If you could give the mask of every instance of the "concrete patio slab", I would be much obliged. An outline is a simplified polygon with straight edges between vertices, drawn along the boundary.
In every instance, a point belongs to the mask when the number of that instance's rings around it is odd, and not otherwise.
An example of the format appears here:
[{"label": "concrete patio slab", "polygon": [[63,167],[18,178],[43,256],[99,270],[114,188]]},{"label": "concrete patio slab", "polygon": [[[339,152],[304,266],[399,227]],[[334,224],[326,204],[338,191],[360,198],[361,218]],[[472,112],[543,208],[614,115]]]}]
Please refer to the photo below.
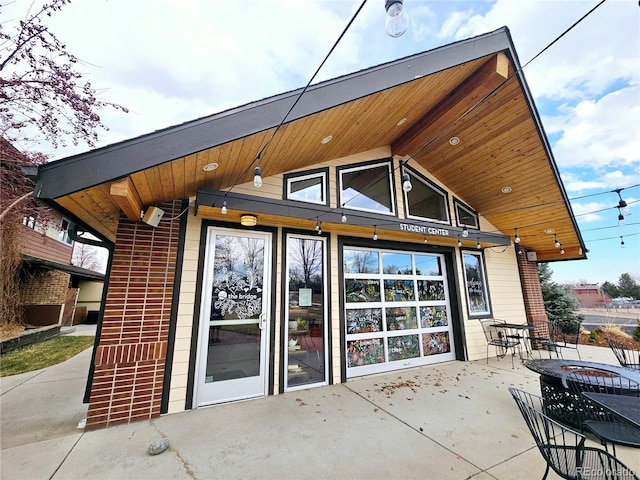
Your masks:
[{"label": "concrete patio slab", "polygon": [[[72,359],[42,371],[2,379],[1,413],[2,441],[0,476],[3,480],[31,478],[76,479],[206,479],[210,478],[249,479],[365,478],[406,479],[540,479],[546,467],[507,388],[511,385],[539,393],[538,376],[517,362],[512,370],[509,359],[467,362],[452,362],[352,380],[342,384],[166,415],[156,419],[94,431],[77,430],[78,420],[86,415],[86,405],[81,403],[90,359],[91,348]],[[582,359],[615,364],[615,358],[608,348],[580,347]],[[640,466],[639,450],[618,447],[618,456],[638,473]],[[171,442],[167,452],[150,457],[146,450],[153,441],[166,437]]]}]

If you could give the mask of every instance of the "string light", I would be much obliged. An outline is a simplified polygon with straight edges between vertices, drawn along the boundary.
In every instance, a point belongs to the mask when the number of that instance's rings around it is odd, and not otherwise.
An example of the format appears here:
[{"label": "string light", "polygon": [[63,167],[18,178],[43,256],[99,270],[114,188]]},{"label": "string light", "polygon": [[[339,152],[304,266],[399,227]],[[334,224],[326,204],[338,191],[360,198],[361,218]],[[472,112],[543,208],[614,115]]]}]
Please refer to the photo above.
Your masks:
[{"label": "string light", "polygon": [[620,246],[621,244],[621,248],[625,248],[625,244],[622,236],[620,237],[621,241]]},{"label": "string light", "polygon": [[260,188],[263,184],[261,174],[261,167],[257,166],[254,171],[254,178],[253,183],[256,188]]},{"label": "string light", "polygon": [[428,243],[428,237],[425,233],[423,243],[426,243],[424,244]]},{"label": "string light", "polygon": [[227,213],[227,202],[225,199],[222,204],[220,212],[222,213],[220,214],[226,215]]},{"label": "string light", "polygon": [[378,240],[377,229],[377,225],[374,225],[374,230],[373,237],[372,237],[374,241]]},{"label": "string light", "polygon": [[514,243],[519,244],[521,240],[520,237],[517,232],[517,228],[515,228]]},{"label": "string light", "polygon": [[560,249],[560,254],[563,255],[565,254],[565,252],[564,248],[560,245],[561,251]]},{"label": "string light", "polygon": [[464,225],[463,228],[462,232],[462,236],[463,238],[467,238],[469,235],[469,233],[466,225]]},{"label": "string light", "polygon": [[626,201],[622,199],[621,194],[621,190],[622,192],[623,188],[617,188],[619,189],[615,189],[611,192],[614,192],[618,194],[619,200],[617,207],[618,209],[622,211],[621,213],[627,216],[631,215],[631,211],[629,209]]},{"label": "string light", "polygon": [[560,248],[561,246],[561,245],[557,237],[557,234],[554,234],[554,245],[556,248]]},{"label": "string light", "polygon": [[317,216],[316,221],[315,230],[318,231],[322,230],[321,229],[320,224],[318,217]]},{"label": "string light", "polygon": [[407,162],[406,161],[404,162],[400,162],[400,164],[403,168],[403,172],[404,171],[402,178],[403,178],[403,182],[402,186],[403,190],[407,193],[411,191],[413,187],[411,181],[409,173],[405,170],[404,169],[405,165],[406,167]]},{"label": "string light", "polygon": [[346,223],[348,220],[348,219],[344,212],[344,204],[342,205],[343,209],[341,212],[341,219],[342,223]]},{"label": "string light", "polygon": [[480,239],[478,239],[476,247],[477,249],[481,249],[482,248],[480,243],[479,240]]},{"label": "string light", "polygon": [[317,227],[317,231],[318,235],[321,235],[322,234],[321,223],[318,223]]},{"label": "string light", "polygon": [[619,213],[618,218],[618,226],[621,227],[625,225],[624,218],[625,218],[621,210],[621,207],[618,206]]},{"label": "string light", "polygon": [[459,237],[457,237],[457,246],[460,247],[462,246],[462,243]]}]

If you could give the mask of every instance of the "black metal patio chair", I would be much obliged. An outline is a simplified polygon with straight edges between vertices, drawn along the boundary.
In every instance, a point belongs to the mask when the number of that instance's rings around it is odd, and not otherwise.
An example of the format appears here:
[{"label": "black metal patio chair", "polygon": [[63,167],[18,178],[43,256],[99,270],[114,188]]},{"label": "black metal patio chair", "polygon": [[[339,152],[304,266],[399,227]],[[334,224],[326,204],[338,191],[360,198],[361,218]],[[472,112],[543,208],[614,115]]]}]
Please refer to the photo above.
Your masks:
[{"label": "black metal patio chair", "polygon": [[486,359],[488,364],[489,347],[494,346],[496,350],[496,356],[499,358],[503,358],[507,354],[509,349],[513,350],[511,359],[512,367],[514,369],[514,359],[516,352],[516,348],[520,348],[520,343],[518,339],[508,337],[503,329],[500,328],[500,323],[495,321],[494,319],[484,319],[480,321],[487,342]]},{"label": "black metal patio chair", "polygon": [[638,370],[640,370],[640,349],[628,349],[620,342],[607,336],[605,339],[616,357],[621,366]]},{"label": "black metal patio chair", "polygon": [[569,398],[580,423],[580,428],[583,433],[590,432],[608,449],[608,444],[612,445],[614,456],[616,453],[615,448],[616,444],[640,449],[640,429],[623,418],[598,405],[584,396],[581,392],[592,392],[639,397],[638,401],[640,404],[640,384],[629,378],[601,369],[591,367],[569,371],[562,376],[562,384],[571,394]]},{"label": "black metal patio chair", "polygon": [[509,391],[513,397],[534,439],[536,444],[546,463],[546,467],[542,480],[546,479],[550,469],[563,478],[568,480],[599,479],[638,479],[632,469],[601,448],[585,446],[585,436],[560,424],[544,414],[542,397],[510,386]]}]

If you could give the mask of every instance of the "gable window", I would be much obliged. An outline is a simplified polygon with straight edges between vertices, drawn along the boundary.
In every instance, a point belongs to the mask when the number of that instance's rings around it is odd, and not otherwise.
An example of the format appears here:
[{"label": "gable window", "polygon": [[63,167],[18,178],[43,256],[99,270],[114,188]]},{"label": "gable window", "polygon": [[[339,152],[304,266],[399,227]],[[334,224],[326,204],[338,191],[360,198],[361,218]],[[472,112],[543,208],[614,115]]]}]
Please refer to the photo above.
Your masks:
[{"label": "gable window", "polygon": [[66,219],[62,219],[58,235],[58,240],[67,244],[71,246],[72,242],[68,232],[70,226],[70,222]]},{"label": "gable window", "polygon": [[465,285],[468,313],[470,317],[487,316],[491,313],[490,309],[488,291],[483,256],[481,252],[462,252],[464,267]]},{"label": "gable window", "polygon": [[479,229],[478,215],[475,211],[455,198],[454,199],[455,211],[457,224],[460,226],[466,226],[475,229]]},{"label": "gable window", "polygon": [[31,229],[35,229],[37,221],[37,217],[34,213],[30,215],[26,216],[23,219],[23,225]]},{"label": "gable window", "polygon": [[328,169],[324,169],[317,171],[307,172],[296,174],[289,174],[284,176],[285,199],[324,205],[328,205],[327,185]]},{"label": "gable window", "polygon": [[448,201],[446,192],[441,189],[422,176],[408,168],[405,167],[404,172],[408,173],[413,187],[409,192],[404,192],[407,218],[412,218],[423,219],[449,223]]},{"label": "gable window", "polygon": [[348,209],[395,215],[392,185],[392,171],[391,162],[386,161],[352,167],[338,169],[339,189],[340,198],[338,203]]}]

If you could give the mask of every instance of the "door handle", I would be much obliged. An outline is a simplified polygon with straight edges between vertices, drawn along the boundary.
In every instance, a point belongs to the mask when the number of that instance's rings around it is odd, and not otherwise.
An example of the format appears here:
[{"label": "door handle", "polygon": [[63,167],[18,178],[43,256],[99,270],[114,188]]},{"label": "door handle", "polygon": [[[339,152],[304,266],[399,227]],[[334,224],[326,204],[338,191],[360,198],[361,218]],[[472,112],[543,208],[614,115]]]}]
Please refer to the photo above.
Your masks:
[{"label": "door handle", "polygon": [[266,315],[263,313],[261,313],[259,317],[259,327],[262,331],[263,330],[266,328]]}]

